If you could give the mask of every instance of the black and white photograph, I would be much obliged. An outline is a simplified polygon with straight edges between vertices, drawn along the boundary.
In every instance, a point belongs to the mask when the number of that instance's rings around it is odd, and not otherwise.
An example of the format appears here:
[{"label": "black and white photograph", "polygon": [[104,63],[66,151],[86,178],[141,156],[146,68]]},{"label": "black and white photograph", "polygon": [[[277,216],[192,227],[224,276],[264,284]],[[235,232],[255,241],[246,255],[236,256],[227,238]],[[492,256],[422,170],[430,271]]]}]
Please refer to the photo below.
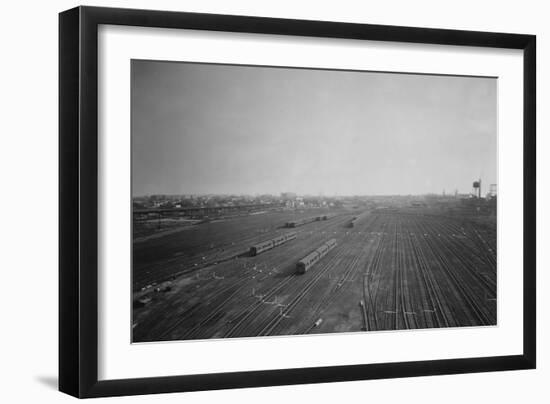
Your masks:
[{"label": "black and white photograph", "polygon": [[131,60],[132,224],[132,343],[186,340],[495,326],[497,322],[497,77],[481,77],[216,64],[148,60]]},{"label": "black and white photograph", "polygon": [[51,2],[5,2],[3,38],[2,197],[2,395],[4,403],[72,404],[76,399],[109,398],[109,404],[256,404],[361,402],[442,404],[545,403],[550,379],[550,317],[544,312],[550,305],[550,159],[550,113],[550,26],[545,2],[508,2],[465,0],[454,3],[431,0],[376,2],[213,0],[159,1],[93,0],[91,6],[68,0]]}]

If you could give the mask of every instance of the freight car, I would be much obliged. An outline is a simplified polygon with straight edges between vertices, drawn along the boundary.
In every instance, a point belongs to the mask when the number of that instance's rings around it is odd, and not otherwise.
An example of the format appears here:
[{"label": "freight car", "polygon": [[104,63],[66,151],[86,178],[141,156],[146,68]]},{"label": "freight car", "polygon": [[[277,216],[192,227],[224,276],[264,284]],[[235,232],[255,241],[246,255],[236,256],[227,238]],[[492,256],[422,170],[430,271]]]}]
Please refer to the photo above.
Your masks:
[{"label": "freight car", "polygon": [[302,259],[297,263],[297,271],[299,274],[303,274],[323,257],[331,250],[336,246],[336,239],[331,239],[325,243]]},{"label": "freight car", "polygon": [[292,233],[287,233],[279,236],[273,239],[254,245],[250,248],[250,255],[255,256],[265,251],[269,250],[286,242],[292,240],[296,238],[296,232],[290,232]]}]

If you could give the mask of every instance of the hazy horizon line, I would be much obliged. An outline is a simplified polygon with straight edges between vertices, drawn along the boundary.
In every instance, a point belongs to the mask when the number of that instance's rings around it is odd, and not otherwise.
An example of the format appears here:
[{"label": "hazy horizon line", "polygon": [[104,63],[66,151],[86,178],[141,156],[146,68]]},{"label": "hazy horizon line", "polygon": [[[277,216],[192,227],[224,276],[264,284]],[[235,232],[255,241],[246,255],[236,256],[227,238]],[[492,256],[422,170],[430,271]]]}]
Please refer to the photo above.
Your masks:
[{"label": "hazy horizon line", "polygon": [[[300,193],[288,191],[282,193],[288,193],[295,194],[297,198],[305,196],[308,197],[326,198],[337,197],[361,197],[384,196],[425,196],[430,195],[447,196],[451,196],[455,195],[455,191],[442,193],[442,192],[409,193],[403,193],[381,194],[376,193],[368,194],[323,194],[323,195],[307,193]],[[250,196],[254,197],[265,196],[274,196],[281,197],[282,192],[274,193],[270,193],[268,192],[251,194],[249,193],[221,193],[211,192],[209,193],[152,193],[148,194],[132,195],[132,198],[148,197],[155,196]],[[467,195],[472,194],[472,192],[457,191],[456,195]]]}]

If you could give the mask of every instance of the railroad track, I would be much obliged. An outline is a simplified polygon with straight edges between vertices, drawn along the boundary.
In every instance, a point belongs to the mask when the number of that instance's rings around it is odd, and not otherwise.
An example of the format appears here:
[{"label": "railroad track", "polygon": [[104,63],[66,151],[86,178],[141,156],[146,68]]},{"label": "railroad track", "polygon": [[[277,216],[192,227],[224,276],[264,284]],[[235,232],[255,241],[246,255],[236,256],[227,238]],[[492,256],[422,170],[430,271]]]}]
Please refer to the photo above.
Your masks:
[{"label": "railroad track", "polygon": [[[234,239],[234,246],[229,247],[223,244],[224,250],[222,255],[219,251],[213,254],[207,246],[210,243],[204,243],[203,252],[198,254],[194,257],[182,256],[174,257],[155,264],[146,271],[143,268],[134,273],[134,290],[138,290],[143,286],[162,282],[177,277],[195,272],[197,270],[204,268],[234,259],[244,253],[248,252],[249,246],[256,243],[262,239],[286,232],[286,230],[277,229],[273,229],[274,231],[268,232],[264,232],[260,238],[255,234]],[[343,222],[348,218],[341,216],[336,216],[330,220],[321,222],[317,227],[319,231],[325,231],[327,228],[332,227],[334,222]],[[307,233],[311,231],[306,228],[302,228],[295,231],[298,235]],[[205,261],[202,257],[206,255],[209,258]]]},{"label": "railroad track", "polygon": [[[246,330],[246,320],[250,318],[256,311],[259,308],[263,306],[264,302],[263,300],[257,300],[251,304],[241,311],[241,313],[235,317],[239,320],[224,334],[224,338],[228,338],[236,335],[240,331]],[[292,281],[298,275],[292,274],[292,275],[284,279],[280,282],[265,295],[264,295],[262,299],[267,298],[273,298],[275,294]]]},{"label": "railroad track", "polygon": [[[236,298],[240,298],[239,303],[241,302],[243,297],[240,289],[223,301],[212,310],[202,315],[198,315],[204,318],[200,323],[195,325],[191,330],[179,336],[178,339],[192,339],[199,338],[201,334],[208,338],[208,333],[205,329],[206,324],[221,313],[233,307],[229,303]],[[228,337],[237,336],[244,333],[248,336],[243,330],[243,324],[253,316],[257,311],[261,311],[263,304],[259,301],[254,301],[252,304],[246,307],[237,315],[233,321],[237,321],[228,332],[225,333],[224,337]],[[293,273],[280,282],[270,286],[268,291],[260,290],[258,293],[264,294],[266,299],[272,297],[291,281],[294,276]],[[262,254],[263,264],[263,268],[279,267],[280,262],[280,257],[276,254],[266,254]],[[313,236],[317,239],[322,238],[327,229],[335,225],[333,224],[323,224],[319,230],[320,235]],[[267,269],[263,275],[254,275],[257,281],[262,282],[270,278]],[[294,247],[287,251],[287,255],[291,257],[300,251],[300,247]],[[191,316],[181,320],[172,329],[176,328]],[[291,263],[291,272],[295,269]],[[307,230],[303,230],[302,233],[307,232]],[[293,263],[292,258],[289,259]]]},{"label": "railroad track", "polygon": [[368,244],[369,236],[367,231],[363,237],[363,229],[368,228],[373,220],[370,216],[367,223],[361,222],[359,227],[355,228],[356,231],[350,233],[350,241],[344,238],[341,243],[343,248],[346,248],[346,254],[355,253],[351,261],[347,263],[343,275],[334,279],[327,288],[327,290],[321,299],[315,306],[311,314],[307,315],[309,321],[304,322],[307,324],[304,328],[303,334],[309,333],[313,328],[309,324],[322,317],[324,311],[338,299],[353,283],[360,269],[364,267],[369,259],[369,254],[365,254],[363,244]]},{"label": "railroad track", "polygon": [[[278,326],[285,316],[288,316],[293,310],[305,297],[323,276],[328,272],[336,267],[344,254],[341,248],[337,246],[325,256],[323,261],[319,261],[321,265],[317,264],[304,275],[301,277],[313,272],[313,275],[286,305],[285,309],[283,309],[282,315],[277,315],[267,322],[256,335],[270,335],[274,329]],[[330,258],[327,260],[327,255]]]},{"label": "railroad track", "polygon": [[462,305],[465,310],[469,311],[471,318],[476,318],[476,319],[473,325],[490,325],[492,322],[476,300],[474,296],[472,295],[470,286],[465,284],[464,280],[455,274],[446,257],[441,253],[439,248],[435,244],[428,236],[423,239],[433,255],[439,262],[451,285],[453,285],[455,293],[462,297],[463,304]]},{"label": "railroad track", "polygon": [[[242,290],[243,283],[248,280],[246,276],[234,284],[229,287],[227,287],[225,291],[231,290],[230,296],[225,297],[223,301],[216,306],[209,315],[204,318],[198,323],[183,334],[177,339],[190,339],[193,334],[212,319],[216,317],[227,302],[228,302]],[[158,340],[164,340],[167,336],[195,314],[193,309],[194,308],[198,310],[198,306],[192,306],[194,307],[185,313],[169,327],[162,332],[161,334],[154,338]],[[222,291],[220,295],[224,294]]]},{"label": "railroad track", "polygon": [[[476,251],[481,250],[475,245],[471,245],[467,246],[454,237],[448,237],[449,231],[453,231],[456,229],[448,228],[444,223],[439,228],[441,231],[440,238],[446,242],[440,244],[451,256],[455,257],[458,265],[463,269],[465,273],[471,277],[474,282],[469,284],[478,289],[482,289],[486,295],[495,296],[497,287],[496,280],[496,262],[479,258],[478,263],[474,262],[472,256],[476,256]],[[482,252],[485,249],[481,248]]]},{"label": "railroad track", "polygon": [[436,327],[449,327],[450,324],[448,318],[447,312],[442,303],[441,297],[442,293],[437,284],[429,268],[428,262],[424,253],[418,243],[417,237],[411,238],[409,239],[414,255],[414,260],[416,261],[420,274],[420,279],[422,280],[430,305],[423,309],[426,318],[426,313],[433,313],[433,316]]},{"label": "railroad track", "polygon": [[[418,328],[423,323],[431,327],[446,327],[462,324],[461,320],[456,319],[448,304],[454,293],[473,324],[487,325],[493,323],[492,317],[481,303],[479,293],[472,292],[483,286],[490,298],[490,291],[494,290],[495,284],[491,279],[483,276],[476,270],[471,259],[461,241],[449,236],[458,230],[449,226],[445,221],[429,220],[412,216],[405,220],[397,215],[386,215],[388,227],[384,233],[389,233],[390,243],[381,238],[364,280],[364,301],[369,315],[367,329],[387,329]],[[379,311],[373,289],[377,286],[368,281],[381,267],[384,274],[381,282],[392,282],[392,288],[386,292],[386,307],[390,304],[391,310],[381,310],[392,317],[386,317],[386,326],[369,321],[373,318],[371,314]],[[446,288],[452,291],[451,295],[442,291],[440,283],[446,278]],[[413,293],[408,286],[412,283],[420,286]],[[438,276],[434,276],[438,267],[442,270]],[[391,256],[386,253],[389,247]],[[426,253],[430,254],[432,258],[427,258]]]},{"label": "railroad track", "polygon": [[[366,329],[378,330],[379,326],[378,311],[377,306],[378,290],[380,282],[381,261],[384,253],[387,247],[385,242],[386,236],[387,223],[383,223],[380,229],[382,230],[379,235],[377,247],[373,259],[370,264],[367,272],[363,278],[363,293],[365,305],[365,309],[367,314],[367,320]],[[371,317],[368,315],[372,316],[372,322],[375,326],[371,326]],[[376,275],[376,281],[372,282]]]},{"label": "railroad track", "polygon": [[[241,258],[224,262],[219,260],[218,265],[204,270],[212,276],[214,269],[219,276],[227,275],[224,281],[200,279],[200,289],[193,289],[194,285],[181,289],[181,293],[189,293],[193,299],[187,304],[183,295],[170,295],[166,302],[158,302],[158,319],[153,315],[143,323],[151,325],[146,339],[154,340],[273,335],[284,333],[307,333],[312,329],[311,324],[345,294],[359,274],[363,274],[360,286],[366,315],[365,326],[367,330],[399,329],[494,324],[496,317],[494,307],[486,304],[480,291],[487,291],[488,298],[493,298],[491,291],[496,292],[496,258],[491,247],[491,236],[476,229],[474,224],[466,224],[447,218],[382,213],[369,215],[360,225],[346,231],[337,227],[349,222],[349,215],[342,215],[327,221],[297,228],[297,243],[285,244],[284,255],[276,248],[255,257]],[[303,250],[304,240],[310,245],[314,245],[339,233],[337,247],[303,276],[296,277],[294,263]],[[262,299],[249,295],[253,285],[260,285],[255,294],[263,295]],[[206,293],[208,304],[195,303],[202,293]],[[259,236],[255,235],[245,239],[257,241]],[[144,334],[139,323],[135,331]],[[264,231],[263,238],[271,237]],[[187,276],[194,272],[192,267]]]},{"label": "railroad track", "polygon": [[[228,233],[222,238],[213,233],[213,236],[186,247],[194,256],[185,255],[175,256],[143,266],[135,266],[133,272],[133,289],[138,290],[142,287],[155,282],[159,282],[177,276],[194,271],[197,266],[203,266],[238,255],[248,250],[249,246],[264,238],[268,238],[287,231],[279,226],[284,220],[294,216],[282,215],[277,218],[276,224],[270,223],[258,230],[258,223],[254,220],[237,230],[227,229]],[[339,214],[322,223],[318,222],[314,228],[323,228],[330,225],[336,221],[346,221],[349,215]],[[206,253],[209,261],[204,262],[201,257]],[[177,236],[171,235],[166,235],[171,240]],[[171,249],[169,253],[171,255],[178,250]],[[300,231],[307,231],[308,227],[300,228]],[[217,248],[209,248],[214,244]],[[156,239],[154,243],[160,243]],[[231,241],[231,245],[227,240]]]},{"label": "railroad track", "polygon": [[[444,221],[435,221],[434,225],[441,229],[444,232],[457,235],[462,234],[470,243],[471,250],[468,251],[482,262],[489,267],[496,268],[496,246],[491,244],[484,239],[476,228],[476,226],[472,223],[464,223],[460,227],[456,222],[449,220]],[[474,237],[471,236],[473,233]]]},{"label": "railroad track", "polygon": [[405,329],[416,328],[416,323],[415,319],[416,313],[412,304],[411,305],[412,297],[408,287],[406,258],[402,233],[403,229],[403,225],[400,221],[396,227],[397,241],[396,248],[397,246],[397,273],[399,289],[399,293],[401,306],[401,313]]}]

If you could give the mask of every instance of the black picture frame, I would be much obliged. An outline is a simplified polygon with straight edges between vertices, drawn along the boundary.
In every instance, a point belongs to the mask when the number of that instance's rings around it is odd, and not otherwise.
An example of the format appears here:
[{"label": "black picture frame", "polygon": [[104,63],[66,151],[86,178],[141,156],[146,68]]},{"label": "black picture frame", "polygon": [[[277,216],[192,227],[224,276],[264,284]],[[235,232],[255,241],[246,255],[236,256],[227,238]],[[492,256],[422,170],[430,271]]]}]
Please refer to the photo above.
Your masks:
[{"label": "black picture frame", "polygon": [[[86,7],[77,7],[59,14],[59,302],[59,391],[81,398],[298,384],[509,370],[535,368],[536,364],[536,50],[536,37],[532,35],[481,32],[270,18],[142,10]],[[291,369],[98,381],[98,133],[98,28],[100,24],[284,35],[447,45],[456,45],[523,50],[523,140],[524,144],[523,235],[523,355],[474,358]]]}]

